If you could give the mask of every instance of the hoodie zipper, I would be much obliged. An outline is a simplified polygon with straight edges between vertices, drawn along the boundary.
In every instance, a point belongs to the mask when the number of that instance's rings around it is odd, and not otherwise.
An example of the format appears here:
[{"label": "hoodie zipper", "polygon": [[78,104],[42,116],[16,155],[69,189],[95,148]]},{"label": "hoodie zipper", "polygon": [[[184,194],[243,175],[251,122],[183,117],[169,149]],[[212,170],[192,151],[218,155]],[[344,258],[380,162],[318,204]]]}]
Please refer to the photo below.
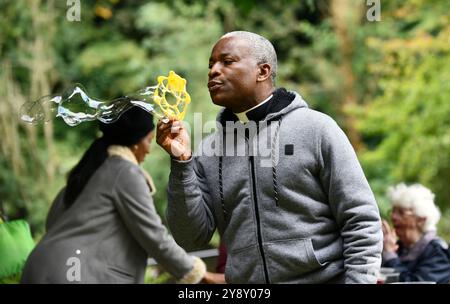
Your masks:
[{"label": "hoodie zipper", "polygon": [[[265,283],[270,285],[270,282],[267,264],[263,248],[262,241],[261,224],[260,226],[259,208],[257,199],[256,184],[256,178],[254,160],[254,156],[249,156],[250,163],[250,167],[252,183],[251,188],[252,186],[252,192],[253,200],[255,208],[255,213],[257,229],[257,238],[258,246],[260,251],[263,264],[264,275]],[[226,217],[227,211],[226,213],[223,195],[223,187],[221,182],[222,180],[222,159],[220,156],[219,161],[219,186],[221,194],[222,207],[224,216],[224,220],[226,221]],[[248,147],[249,145],[248,140],[248,136],[246,133],[245,139]]]},{"label": "hoodie zipper", "polygon": [[252,181],[252,187],[253,199],[255,208],[255,212],[257,229],[257,240],[262,259],[263,265],[264,275],[266,284],[270,284],[269,276],[268,271],[267,264],[263,248],[262,241],[261,227],[260,223],[259,210],[256,189],[256,178],[254,162],[254,156],[249,156],[250,160],[251,173]]}]

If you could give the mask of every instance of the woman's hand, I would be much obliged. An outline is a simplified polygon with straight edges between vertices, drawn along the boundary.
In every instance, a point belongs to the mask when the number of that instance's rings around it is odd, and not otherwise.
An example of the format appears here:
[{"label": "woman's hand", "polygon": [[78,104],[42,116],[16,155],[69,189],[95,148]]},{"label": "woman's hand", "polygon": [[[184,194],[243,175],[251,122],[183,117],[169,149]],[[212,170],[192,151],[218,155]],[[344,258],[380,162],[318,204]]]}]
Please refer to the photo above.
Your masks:
[{"label": "woman's hand", "polygon": [[189,135],[186,129],[181,121],[170,119],[168,123],[164,123],[160,120],[157,125],[157,131],[156,140],[159,145],[170,155],[176,159],[181,160],[187,160],[191,158],[191,154],[190,141]]},{"label": "woman's hand", "polygon": [[218,273],[206,272],[202,282],[208,284],[226,284],[225,277],[223,273]]},{"label": "woman's hand", "polygon": [[396,252],[398,249],[397,241],[397,237],[394,229],[392,229],[386,220],[382,220],[382,229],[384,237],[383,242],[384,248],[383,246],[383,251],[388,252]]}]

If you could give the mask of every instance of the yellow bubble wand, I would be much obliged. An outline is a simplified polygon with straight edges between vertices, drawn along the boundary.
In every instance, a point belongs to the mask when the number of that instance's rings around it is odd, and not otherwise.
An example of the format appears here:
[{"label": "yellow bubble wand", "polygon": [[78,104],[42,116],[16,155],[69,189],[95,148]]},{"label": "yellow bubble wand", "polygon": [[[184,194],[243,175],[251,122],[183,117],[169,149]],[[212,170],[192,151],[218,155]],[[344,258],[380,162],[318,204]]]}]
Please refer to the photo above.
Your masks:
[{"label": "yellow bubble wand", "polygon": [[[178,75],[173,71],[170,71],[168,76],[158,76],[157,80],[158,84],[154,92],[153,97],[154,102],[158,105],[164,114],[168,118],[175,118],[178,120],[183,120],[185,116],[187,107],[191,100],[190,96],[186,90],[186,85],[187,81],[183,78]],[[166,93],[170,93],[175,99],[175,104],[171,104],[167,101],[166,97]]]}]

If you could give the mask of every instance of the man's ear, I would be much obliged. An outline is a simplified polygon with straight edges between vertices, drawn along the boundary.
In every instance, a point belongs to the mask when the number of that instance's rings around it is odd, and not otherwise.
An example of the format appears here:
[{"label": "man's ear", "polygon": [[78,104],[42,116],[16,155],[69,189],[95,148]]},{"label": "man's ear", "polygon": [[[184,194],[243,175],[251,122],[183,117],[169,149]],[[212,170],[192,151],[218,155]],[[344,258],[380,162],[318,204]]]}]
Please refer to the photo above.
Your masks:
[{"label": "man's ear", "polygon": [[269,78],[271,77],[271,69],[272,71],[271,65],[267,63],[263,63],[258,65],[258,74],[257,81],[259,82],[263,82]]}]

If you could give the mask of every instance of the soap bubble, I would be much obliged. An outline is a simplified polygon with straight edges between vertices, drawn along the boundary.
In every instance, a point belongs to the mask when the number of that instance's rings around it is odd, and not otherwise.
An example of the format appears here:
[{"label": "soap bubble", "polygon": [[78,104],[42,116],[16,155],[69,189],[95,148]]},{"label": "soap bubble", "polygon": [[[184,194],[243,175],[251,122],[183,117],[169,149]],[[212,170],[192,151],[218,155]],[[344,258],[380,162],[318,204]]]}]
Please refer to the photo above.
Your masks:
[{"label": "soap bubble", "polygon": [[80,84],[74,84],[65,89],[62,94],[48,95],[40,98],[37,100],[24,103],[20,110],[20,118],[25,122],[32,124],[37,124],[50,121],[54,117],[60,117],[70,126],[75,126],[85,121],[98,120],[105,123],[111,123],[117,120],[125,111],[134,106],[138,106],[151,113],[166,123],[172,118],[183,121],[187,107],[191,100],[189,95],[186,90],[186,80],[182,78],[172,71],[170,71],[168,76],[158,76],[158,84],[154,86],[149,86],[127,95],[108,101],[97,100],[89,96],[85,88]]},{"label": "soap bubble", "polygon": [[[54,117],[54,114],[57,110],[57,108],[61,99],[61,96],[53,95],[48,95],[42,97],[35,101],[23,104],[20,110],[20,115],[22,120],[31,124],[36,124],[50,121],[51,118]],[[50,111],[44,111],[47,107]]]}]

